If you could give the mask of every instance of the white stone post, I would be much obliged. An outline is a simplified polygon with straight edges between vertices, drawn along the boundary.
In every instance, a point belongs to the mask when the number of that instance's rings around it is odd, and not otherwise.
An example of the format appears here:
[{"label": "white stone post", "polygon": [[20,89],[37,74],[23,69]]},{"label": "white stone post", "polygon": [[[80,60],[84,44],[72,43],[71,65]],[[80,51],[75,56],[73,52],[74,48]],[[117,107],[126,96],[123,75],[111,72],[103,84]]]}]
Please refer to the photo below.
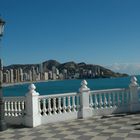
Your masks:
[{"label": "white stone post", "polygon": [[29,127],[35,127],[41,124],[41,119],[39,113],[39,105],[38,100],[39,92],[38,94],[35,90],[36,88],[34,84],[30,84],[32,85],[29,85],[29,91],[26,95],[26,101],[25,106],[26,112],[25,121],[25,125]]},{"label": "white stone post", "polygon": [[130,90],[130,112],[135,112],[140,111],[140,106],[138,92],[138,88],[139,86],[137,82],[137,79],[134,75],[131,79],[131,82],[129,86]]},{"label": "white stone post", "polygon": [[79,117],[82,118],[87,118],[92,116],[92,108],[90,108],[89,104],[89,100],[90,90],[87,86],[87,81],[85,80],[84,79],[81,83],[81,88],[79,89],[80,95],[80,110]]}]

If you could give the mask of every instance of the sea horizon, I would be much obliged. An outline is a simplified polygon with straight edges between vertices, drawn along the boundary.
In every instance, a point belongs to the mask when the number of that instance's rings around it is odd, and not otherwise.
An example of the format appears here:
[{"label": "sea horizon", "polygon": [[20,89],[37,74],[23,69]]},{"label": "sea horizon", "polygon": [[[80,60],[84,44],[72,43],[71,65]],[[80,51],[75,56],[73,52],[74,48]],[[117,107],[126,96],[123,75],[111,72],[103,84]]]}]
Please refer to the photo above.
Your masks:
[{"label": "sea horizon", "polygon": [[[81,81],[84,79],[72,79],[68,80],[57,80],[51,81],[32,82],[15,85],[4,87],[3,86],[4,96],[25,96],[25,95],[28,91],[28,87],[30,84],[31,83],[35,84],[36,88],[36,91],[39,92],[40,95],[44,95],[57,94],[73,92],[78,92],[79,89],[81,85]],[[131,76],[127,77],[115,78],[106,78],[90,79],[86,79],[86,80],[88,84],[87,86],[92,90],[113,89],[111,88],[129,88],[129,85],[131,81]],[[136,75],[137,79],[138,84],[140,84],[140,75]]]}]

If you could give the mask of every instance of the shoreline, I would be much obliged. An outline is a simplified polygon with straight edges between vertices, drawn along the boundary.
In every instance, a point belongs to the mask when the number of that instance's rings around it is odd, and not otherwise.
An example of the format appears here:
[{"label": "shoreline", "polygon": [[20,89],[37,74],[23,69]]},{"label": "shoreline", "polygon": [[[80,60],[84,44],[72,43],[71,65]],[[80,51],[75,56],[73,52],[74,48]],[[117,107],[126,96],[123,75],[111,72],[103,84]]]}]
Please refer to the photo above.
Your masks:
[{"label": "shoreline", "polygon": [[56,80],[41,80],[39,81],[29,81],[23,82],[13,83],[9,83],[5,84],[7,83],[2,84],[2,87],[8,87],[12,86],[21,85],[33,83],[45,82],[54,81],[58,81]]},{"label": "shoreline", "polygon": [[[4,83],[3,82],[2,87],[7,87],[19,85],[29,84],[34,83],[47,82],[60,81],[64,80],[68,80],[68,79],[61,79],[63,80],[59,79],[55,79],[57,80],[47,80],[33,81],[27,81],[23,82],[11,83]],[[108,79],[117,78],[124,78],[122,77],[111,77]],[[73,80],[74,79],[70,79],[69,80]],[[129,77],[131,76],[126,76]],[[98,78],[94,78],[97,79],[98,79]],[[137,74],[136,76],[138,76]],[[77,80],[79,80],[78,78]],[[103,78],[103,79],[104,79],[105,78]],[[75,80],[76,80],[76,79],[75,78]],[[87,80],[87,79],[86,78],[86,80]],[[100,78],[99,78],[99,79],[100,79]],[[102,78],[101,78],[101,79],[102,79]]]}]

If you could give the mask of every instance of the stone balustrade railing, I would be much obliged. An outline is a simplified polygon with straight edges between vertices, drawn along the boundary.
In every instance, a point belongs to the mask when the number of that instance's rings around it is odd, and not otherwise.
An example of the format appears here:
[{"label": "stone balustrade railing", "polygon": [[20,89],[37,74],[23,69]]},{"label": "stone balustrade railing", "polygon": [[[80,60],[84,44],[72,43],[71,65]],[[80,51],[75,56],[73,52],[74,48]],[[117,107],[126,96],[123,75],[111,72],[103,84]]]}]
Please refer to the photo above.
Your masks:
[{"label": "stone balustrade railing", "polygon": [[34,84],[29,85],[29,91],[26,95],[25,97],[6,97],[4,98],[5,110],[5,120],[9,123],[18,124],[22,124],[29,127],[34,127],[39,125],[48,123],[52,122],[68,120],[71,119],[86,118],[97,115],[109,115],[115,113],[124,113],[131,112],[131,113],[135,112],[140,111],[140,88],[138,84],[137,85],[137,80],[134,76],[131,78],[131,82],[128,89],[113,89],[99,90],[89,91],[91,90],[87,87],[87,83],[85,79],[81,83],[81,88],[79,89],[79,93],[69,93],[52,95],[40,96],[35,90],[36,88]]},{"label": "stone balustrade railing", "polygon": [[25,110],[25,97],[4,97],[4,104],[5,116],[8,117],[12,117],[12,116],[16,117],[20,116],[24,116]]},{"label": "stone balustrade railing", "polygon": [[5,118],[6,122],[10,124],[24,124],[24,118],[26,114],[25,104],[26,105],[25,101],[25,97],[4,97],[3,100],[4,100],[4,104]]},{"label": "stone balustrade railing", "polygon": [[108,90],[103,90],[91,91],[90,96],[90,107],[95,108],[93,109],[106,108],[110,108],[115,106],[120,107],[118,106],[128,105],[129,103],[130,98],[130,94],[129,89],[106,89]]},{"label": "stone balustrade railing", "polygon": [[42,116],[52,115],[55,114],[53,115],[60,114],[70,112],[74,112],[78,111],[78,110],[80,106],[79,99],[80,99],[78,94],[76,93],[67,93],[65,94],[50,95],[44,96],[39,96],[39,111]]}]

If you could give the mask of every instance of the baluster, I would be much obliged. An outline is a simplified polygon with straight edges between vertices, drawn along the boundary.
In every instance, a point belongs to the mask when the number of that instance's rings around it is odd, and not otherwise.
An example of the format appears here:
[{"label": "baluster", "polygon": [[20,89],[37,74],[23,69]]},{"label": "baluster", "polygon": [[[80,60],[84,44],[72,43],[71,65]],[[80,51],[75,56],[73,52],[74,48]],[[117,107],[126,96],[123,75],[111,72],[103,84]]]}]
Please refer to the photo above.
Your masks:
[{"label": "baluster", "polygon": [[107,108],[107,100],[105,92],[103,98],[104,96],[104,107]]},{"label": "baluster", "polygon": [[58,114],[61,114],[62,113],[61,110],[62,109],[61,104],[61,97],[59,97],[58,100]]},{"label": "baluster", "polygon": [[111,99],[112,93],[108,94],[108,107],[111,108],[113,106],[112,103]]},{"label": "baluster", "polygon": [[66,97],[63,97],[63,112],[66,113]]},{"label": "baluster", "polygon": [[12,116],[14,116],[14,112],[13,101],[11,101],[11,108]]},{"label": "baluster", "polygon": [[114,103],[112,103],[113,105],[114,108],[117,104],[116,93],[113,92],[113,98],[112,102]]},{"label": "baluster", "polygon": [[76,110],[75,100],[75,96],[72,96],[72,111],[75,112]]},{"label": "baluster", "polygon": [[70,96],[66,97],[68,98],[68,108],[67,106],[68,112],[71,112],[71,105],[70,100]]},{"label": "baluster", "polygon": [[25,113],[25,101],[21,101],[21,107],[22,113],[20,114],[24,115]]},{"label": "baluster", "polygon": [[42,112],[43,110],[43,115],[47,116],[46,115],[47,110],[46,107],[46,99],[43,99],[43,107]]},{"label": "baluster", "polygon": [[76,107],[77,112],[78,111],[80,107],[79,99],[79,95],[76,95],[76,103],[77,101]]},{"label": "baluster", "polygon": [[18,116],[17,110],[18,112],[17,107],[17,101],[14,102],[15,112],[15,116]]},{"label": "baluster", "polygon": [[117,106],[121,105],[120,104],[120,100],[119,93],[115,93],[117,94]]},{"label": "baluster", "polygon": [[56,110],[57,112],[56,103],[56,98],[53,98],[53,114],[57,114],[57,113]]},{"label": "baluster", "polygon": [[11,112],[10,105],[10,101],[8,101],[8,116],[11,116]]},{"label": "baluster", "polygon": [[126,104],[130,103],[129,102],[129,92],[126,92]]},{"label": "baluster", "polygon": [[121,92],[119,93],[120,97],[119,100],[120,98],[120,105],[124,104],[123,103],[123,99],[122,101],[123,96],[123,92]]},{"label": "baluster", "polygon": [[123,90],[121,94],[122,94],[122,100],[121,101],[122,105],[125,104],[125,92]]},{"label": "baluster", "polygon": [[21,110],[22,112],[21,107],[21,103],[22,102],[18,101],[18,114],[21,115],[22,115]]},{"label": "baluster", "polygon": [[97,95],[96,93],[94,96],[95,97],[95,101],[94,105],[95,109],[98,109],[98,104],[99,106],[98,102]]},{"label": "baluster", "polygon": [[25,102],[23,101],[21,101],[21,109],[24,110],[25,110]]},{"label": "baluster", "polygon": [[48,115],[49,115],[53,114],[50,112],[52,111],[51,104],[51,98],[48,98]]},{"label": "baluster", "polygon": [[92,100],[93,97],[90,93],[90,107],[93,107],[93,98]]},{"label": "baluster", "polygon": [[103,108],[102,105],[103,105],[102,98],[102,94],[100,92],[99,97],[99,107],[102,108]]},{"label": "baluster", "polygon": [[8,112],[7,104],[7,100],[6,102],[5,100],[4,105],[5,116],[8,116],[7,110]]},{"label": "baluster", "polygon": [[41,107],[41,101],[43,100],[39,99],[38,101],[39,105],[38,107],[40,108],[38,109],[39,111],[40,116],[44,115],[43,114],[42,115],[43,111]]},{"label": "baluster", "polygon": [[119,106],[121,106],[121,92],[118,93],[119,101]]}]

